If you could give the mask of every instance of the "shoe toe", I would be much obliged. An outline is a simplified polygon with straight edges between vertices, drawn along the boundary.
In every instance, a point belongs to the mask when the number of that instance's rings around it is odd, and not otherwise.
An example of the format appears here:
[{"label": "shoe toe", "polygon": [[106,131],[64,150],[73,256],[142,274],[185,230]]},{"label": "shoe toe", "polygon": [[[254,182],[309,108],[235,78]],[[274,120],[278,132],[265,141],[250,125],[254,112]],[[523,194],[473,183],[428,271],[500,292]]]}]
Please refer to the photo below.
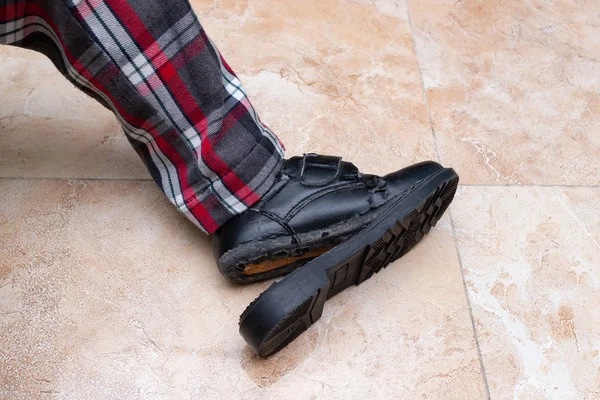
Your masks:
[{"label": "shoe toe", "polygon": [[444,167],[433,161],[425,161],[407,167],[384,176],[384,179],[388,182],[388,187],[394,192],[403,191],[420,181],[434,175],[444,169]]}]

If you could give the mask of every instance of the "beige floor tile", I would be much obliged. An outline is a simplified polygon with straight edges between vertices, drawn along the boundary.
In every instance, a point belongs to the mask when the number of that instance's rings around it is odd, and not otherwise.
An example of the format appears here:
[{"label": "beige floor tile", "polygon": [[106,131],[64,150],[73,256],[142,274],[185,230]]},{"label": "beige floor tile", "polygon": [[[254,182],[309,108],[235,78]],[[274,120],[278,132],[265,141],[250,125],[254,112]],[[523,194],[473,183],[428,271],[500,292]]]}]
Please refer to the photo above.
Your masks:
[{"label": "beige floor tile", "polygon": [[486,373],[492,399],[598,399],[600,395],[600,312],[598,308],[600,277],[600,188],[572,188],[462,187],[452,208],[452,214]]},{"label": "beige floor tile", "polygon": [[151,178],[142,162],[129,144],[114,116],[110,112],[76,88],[61,75],[47,58],[34,52],[8,46],[0,46],[0,137],[0,177],[123,178]]},{"label": "beige floor tile", "polygon": [[409,7],[418,54],[441,155],[444,162],[457,168],[465,183],[572,184],[593,185],[600,183],[600,58],[600,18],[597,1],[501,1],[409,0]]},{"label": "beige floor tile", "polygon": [[363,1],[324,0],[292,1],[270,0],[260,1],[233,1],[191,0],[205,28],[241,79],[262,120],[282,138],[291,156],[311,152],[340,155],[355,162],[362,168],[381,173],[425,159],[434,159],[436,155],[411,34],[404,2],[391,0]]},{"label": "beige floor tile", "polygon": [[341,398],[472,399],[486,398],[458,263],[448,219],[442,220],[438,228],[408,255],[359,287],[351,288],[328,302],[322,319],[288,347],[267,361],[256,358],[237,333],[237,319],[247,304],[269,284],[245,286],[230,285],[216,271],[208,239],[175,211],[152,182],[105,182],[0,180],[1,205],[0,212],[0,398],[37,398],[41,396],[64,398],[249,398]]}]

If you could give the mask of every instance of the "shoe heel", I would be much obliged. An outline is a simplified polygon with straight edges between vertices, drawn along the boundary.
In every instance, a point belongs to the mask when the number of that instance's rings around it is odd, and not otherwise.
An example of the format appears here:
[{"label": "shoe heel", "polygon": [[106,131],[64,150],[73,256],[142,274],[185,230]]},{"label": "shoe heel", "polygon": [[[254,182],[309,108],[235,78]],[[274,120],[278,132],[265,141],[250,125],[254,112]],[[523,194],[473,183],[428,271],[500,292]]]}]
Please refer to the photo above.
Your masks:
[{"label": "shoe heel", "polygon": [[296,338],[321,317],[329,289],[328,281],[325,273],[316,275],[310,271],[300,269],[295,272],[297,281],[304,282],[292,289],[283,281],[274,284],[251,303],[240,317],[240,333],[245,340],[257,353],[261,357],[266,357],[280,350]]}]

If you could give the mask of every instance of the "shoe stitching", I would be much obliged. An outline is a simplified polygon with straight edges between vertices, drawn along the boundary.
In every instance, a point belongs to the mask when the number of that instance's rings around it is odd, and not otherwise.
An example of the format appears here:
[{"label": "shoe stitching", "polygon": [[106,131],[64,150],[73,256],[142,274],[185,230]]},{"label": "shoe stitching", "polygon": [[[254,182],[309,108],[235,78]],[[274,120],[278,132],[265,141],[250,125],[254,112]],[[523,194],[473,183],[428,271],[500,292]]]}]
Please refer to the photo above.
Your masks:
[{"label": "shoe stitching", "polygon": [[[293,240],[299,245],[302,244],[295,230],[284,220],[281,220],[280,218],[273,214],[256,209],[251,208],[247,210],[256,212],[267,217],[280,225],[291,235]],[[407,196],[407,195],[424,181],[428,179],[423,178],[417,181],[406,190],[391,198],[386,202],[380,206],[374,208],[370,208],[367,210],[352,217],[355,218],[362,216],[373,210],[381,207],[385,204],[401,199]],[[259,239],[261,241],[269,239],[273,239],[286,236],[282,234],[276,234],[263,237]],[[238,244],[238,245],[224,253],[225,254],[246,244],[254,241],[257,239],[252,239]],[[360,227],[358,230],[361,230],[372,222],[370,221]]]},{"label": "shoe stitching", "polygon": [[[249,209],[260,214],[270,219],[278,224],[286,230],[291,236],[296,245],[300,246],[301,242],[296,232],[286,221],[282,219],[278,216],[272,213],[265,211],[253,208]],[[273,236],[275,237],[284,236],[284,235]]]}]

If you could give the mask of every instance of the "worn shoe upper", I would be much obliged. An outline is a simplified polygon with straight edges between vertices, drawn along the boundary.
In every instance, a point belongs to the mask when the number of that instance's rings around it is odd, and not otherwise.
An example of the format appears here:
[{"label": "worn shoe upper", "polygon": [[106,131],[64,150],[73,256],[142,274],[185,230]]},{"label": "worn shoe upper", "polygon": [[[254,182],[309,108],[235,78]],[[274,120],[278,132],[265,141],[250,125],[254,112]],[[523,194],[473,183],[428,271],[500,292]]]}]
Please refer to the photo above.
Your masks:
[{"label": "worn shoe upper", "polygon": [[286,273],[339,243],[358,231],[376,216],[390,200],[406,194],[420,182],[443,168],[438,163],[426,162],[417,164],[382,177],[360,173],[352,163],[342,161],[340,157],[307,154],[302,157],[293,157],[285,162],[278,180],[261,201],[220,228],[214,236],[214,247],[220,270],[226,277],[239,282],[255,281]]}]

